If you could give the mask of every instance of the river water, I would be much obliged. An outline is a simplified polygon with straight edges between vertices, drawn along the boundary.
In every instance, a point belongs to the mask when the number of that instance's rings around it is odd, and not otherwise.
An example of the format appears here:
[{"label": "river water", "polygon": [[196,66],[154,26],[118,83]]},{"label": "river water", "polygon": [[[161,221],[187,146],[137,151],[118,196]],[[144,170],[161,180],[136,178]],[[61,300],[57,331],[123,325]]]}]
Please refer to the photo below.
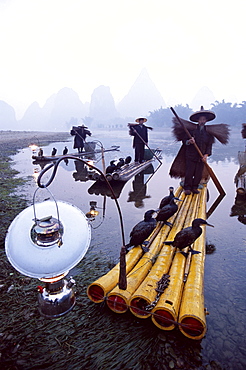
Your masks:
[{"label": "river water", "polygon": [[[230,143],[226,146],[216,143],[213,149],[213,154],[209,159],[209,163],[225,190],[226,195],[209,217],[208,223],[214,224],[214,228],[207,228],[206,233],[207,244],[215,245],[216,250],[212,253],[206,255],[205,268],[205,305],[209,313],[207,317],[207,332],[200,345],[200,353],[203,363],[216,363],[218,368],[229,369],[246,369],[246,336],[245,332],[246,294],[245,288],[246,276],[245,264],[246,256],[246,241],[245,234],[246,226],[237,215],[231,217],[231,210],[235,202],[236,190],[234,178],[239,168],[238,159],[238,151],[244,151],[244,142],[239,131],[234,130],[231,135]],[[73,204],[80,208],[84,213],[88,212],[90,201],[96,201],[99,212],[98,216],[92,223],[92,237],[91,246],[94,252],[102,253],[114,262],[118,262],[120,249],[122,244],[118,212],[114,201],[109,195],[102,195],[107,189],[93,189],[94,180],[84,181],[84,167],[70,159],[67,163],[61,162],[54,180],[49,188],[56,200],[62,200]],[[167,195],[169,186],[179,187],[179,180],[170,178],[168,174],[171,163],[180,146],[166,131],[154,131],[149,133],[149,144],[151,148],[162,148],[162,164],[154,174],[146,174],[141,177],[130,179],[117,193],[124,223],[124,234],[127,242],[132,227],[143,218],[144,212],[149,209],[156,209],[163,196]],[[110,151],[104,154],[106,165],[113,159],[124,158],[129,155],[133,156],[132,139],[126,131],[95,131],[89,140],[98,140],[107,149],[114,145],[119,146],[119,151]],[[23,148],[14,158],[14,167],[20,172],[20,176],[30,178],[28,184],[22,191],[31,202],[36,187],[35,176],[41,169],[39,164],[33,164],[31,158],[32,154],[30,148]],[[55,143],[43,148],[45,155],[49,155],[55,145],[60,155],[65,145],[72,152],[73,138],[65,143]],[[207,209],[208,211],[218,196],[218,192],[211,179],[208,184],[209,198]],[[41,188],[37,193],[37,201],[47,198],[47,190]],[[97,155],[95,165],[102,169],[101,157]],[[43,176],[43,182],[49,179],[49,172]],[[154,161],[154,169],[158,167],[158,161]]]}]

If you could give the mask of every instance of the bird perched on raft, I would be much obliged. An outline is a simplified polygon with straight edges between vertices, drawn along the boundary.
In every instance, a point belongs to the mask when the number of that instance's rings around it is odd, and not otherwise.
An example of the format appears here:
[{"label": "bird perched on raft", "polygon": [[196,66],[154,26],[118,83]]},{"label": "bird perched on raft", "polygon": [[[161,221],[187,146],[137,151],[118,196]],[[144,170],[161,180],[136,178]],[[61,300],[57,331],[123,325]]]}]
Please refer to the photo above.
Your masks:
[{"label": "bird perched on raft", "polygon": [[[199,218],[195,219],[194,219],[191,226],[183,229],[177,233],[173,241],[166,241],[165,244],[169,244],[173,246],[174,248],[178,248],[181,250],[187,247],[189,247],[189,251],[193,254],[201,253],[198,251],[196,251],[191,248],[191,246],[195,241],[202,233],[202,229],[199,225],[205,225],[209,226],[214,227],[213,225],[209,224],[206,220]],[[186,257],[189,254],[182,251],[181,253]]]},{"label": "bird perched on raft", "polygon": [[43,155],[43,149],[41,147],[38,152],[38,156],[42,157]]},{"label": "bird perched on raft", "polygon": [[111,160],[113,161],[110,161],[110,165],[108,167],[107,165],[106,172],[107,173],[111,174],[116,170],[116,166],[114,162],[115,162],[115,160]]},{"label": "bird perched on raft", "polygon": [[130,163],[132,159],[131,156],[127,156],[125,159],[125,164],[129,164]]},{"label": "bird perched on raft", "polygon": [[116,165],[116,169],[120,169],[123,165],[124,166],[125,163],[124,158],[119,158],[119,160],[117,164]]},{"label": "bird perched on raft", "polygon": [[63,155],[66,155],[68,153],[68,149],[65,145],[65,147],[63,151]]},{"label": "bird perched on raft", "polygon": [[176,213],[178,209],[178,205],[175,202],[175,200],[181,201],[179,198],[175,197],[174,197],[168,202],[170,203],[166,205],[159,210],[156,219],[156,221],[161,221],[165,224],[171,227],[172,225],[171,223],[167,221],[168,219]]},{"label": "bird perched on raft", "polygon": [[57,150],[58,149],[54,148],[53,147],[51,155],[54,156],[56,155],[57,151]]},{"label": "bird perched on raft", "polygon": [[172,198],[174,198],[174,189],[173,187],[169,187],[169,195],[164,197],[161,201],[159,206],[159,210],[160,209],[169,204]]},{"label": "bird perched on raft", "polygon": [[153,210],[149,210],[145,212],[144,216],[144,220],[141,221],[134,226],[130,234],[130,241],[125,247],[127,252],[129,251],[131,247],[135,247],[139,245],[141,246],[143,251],[146,252],[149,250],[147,246],[148,242],[144,243],[145,241],[150,235],[155,228],[157,223],[156,219],[151,216],[157,211]]}]

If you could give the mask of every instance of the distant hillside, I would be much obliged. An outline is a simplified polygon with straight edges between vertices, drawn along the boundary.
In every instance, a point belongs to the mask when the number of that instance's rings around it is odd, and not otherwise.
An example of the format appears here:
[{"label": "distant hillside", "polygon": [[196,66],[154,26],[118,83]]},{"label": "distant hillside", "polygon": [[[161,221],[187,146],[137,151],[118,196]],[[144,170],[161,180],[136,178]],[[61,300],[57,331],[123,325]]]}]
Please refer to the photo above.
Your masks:
[{"label": "distant hillside", "polygon": [[16,119],[15,112],[14,108],[5,102],[0,100],[0,129],[3,130],[18,130],[17,120]]},{"label": "distant hillside", "polygon": [[[140,116],[145,116],[153,119],[153,125],[163,124],[159,117],[157,120],[157,115],[160,115],[160,110],[166,108],[165,101],[151,79],[146,69],[143,69],[125,97],[116,105],[113,97],[110,91],[110,87],[102,85],[95,88],[91,96],[91,101],[84,103],[80,100],[79,95],[71,88],[65,87],[50,96],[42,108],[38,103],[34,102],[29,106],[21,120],[16,120],[15,109],[4,101],[0,101],[0,130],[26,130],[49,131],[69,131],[73,125],[85,123],[91,127],[106,127],[116,128],[125,127],[125,124]],[[216,101],[212,91],[207,87],[202,87],[194,97],[189,106],[194,111],[199,110],[201,105],[206,109],[210,109]],[[156,111],[156,115],[152,114]]]},{"label": "distant hillside", "polygon": [[29,106],[25,113],[23,117],[19,122],[19,127],[24,130],[31,129],[39,130],[60,131],[65,131],[69,130],[71,125],[77,124],[78,119],[79,120],[87,114],[86,108],[79,98],[78,94],[70,88],[65,87],[59,91],[55,94],[48,98],[43,108],[40,108],[37,102],[35,102]]},{"label": "distant hillside", "polygon": [[146,69],[144,69],[140,74],[130,89],[127,95],[121,100],[117,106],[117,109],[121,117],[132,117],[147,116],[149,111],[155,110],[161,107],[166,107],[164,100],[153,82],[150,78]]},{"label": "distant hillside", "polygon": [[194,111],[198,111],[202,105],[203,107],[204,105],[204,109],[211,109],[211,104],[215,102],[215,97],[211,90],[208,87],[204,86],[199,90],[193,99],[190,104],[190,106]]}]

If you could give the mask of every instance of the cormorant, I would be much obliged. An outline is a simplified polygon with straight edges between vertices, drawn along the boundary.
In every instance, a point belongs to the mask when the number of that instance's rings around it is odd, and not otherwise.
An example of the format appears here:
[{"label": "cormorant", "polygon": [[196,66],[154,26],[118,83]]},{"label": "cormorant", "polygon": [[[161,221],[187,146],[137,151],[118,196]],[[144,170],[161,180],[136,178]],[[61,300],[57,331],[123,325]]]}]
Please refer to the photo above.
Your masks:
[{"label": "cormorant", "polygon": [[149,244],[147,243],[149,242],[145,243],[144,242],[150,235],[155,228],[157,223],[155,218],[151,216],[157,211],[153,210],[150,210],[146,211],[144,216],[144,220],[141,221],[134,226],[130,234],[130,242],[125,246],[127,253],[132,245],[134,247],[140,245],[145,253],[148,251],[148,247],[147,247],[141,244]]},{"label": "cormorant", "polygon": [[173,187],[169,187],[169,192],[170,192],[168,196],[166,196],[162,199],[160,203],[159,208],[160,209],[169,204],[171,199],[174,198],[174,189]]},{"label": "cormorant", "polygon": [[124,159],[123,158],[119,158],[119,160],[117,164],[116,165],[117,169],[120,169],[125,163]]},{"label": "cormorant", "polygon": [[42,158],[43,154],[43,149],[41,147],[38,152],[38,156],[41,156]]},{"label": "cormorant", "polygon": [[56,155],[57,151],[57,150],[58,149],[54,148],[53,147],[51,155],[54,156]]},{"label": "cormorant", "polygon": [[171,227],[172,225],[171,223],[167,221],[168,219],[176,213],[178,209],[178,205],[175,202],[175,200],[182,201],[178,198],[176,197],[172,197],[169,203],[169,204],[161,208],[158,213],[156,219],[158,221],[162,221],[167,225]]},{"label": "cormorant", "polygon": [[110,161],[110,165],[106,168],[106,173],[108,173],[112,174],[116,169],[116,165],[114,164],[115,160],[111,160],[113,161]]},{"label": "cormorant", "polygon": [[[199,225],[205,225],[209,226],[214,227],[213,225],[209,224],[206,220],[199,218],[195,219],[194,219],[191,226],[183,229],[177,233],[173,241],[174,242],[165,242],[165,244],[172,244],[172,246],[180,249],[181,250],[187,247],[189,247],[189,251],[193,252],[192,253],[192,254],[201,253],[198,251],[196,251],[191,248],[191,246],[195,241],[202,233],[202,229]],[[184,256],[187,256],[187,253],[181,252]]]},{"label": "cormorant", "polygon": [[129,164],[130,163],[132,159],[131,156],[127,156],[125,159],[125,164]]},{"label": "cormorant", "polygon": [[68,149],[65,145],[65,147],[63,151],[63,155],[66,155],[68,153]]}]

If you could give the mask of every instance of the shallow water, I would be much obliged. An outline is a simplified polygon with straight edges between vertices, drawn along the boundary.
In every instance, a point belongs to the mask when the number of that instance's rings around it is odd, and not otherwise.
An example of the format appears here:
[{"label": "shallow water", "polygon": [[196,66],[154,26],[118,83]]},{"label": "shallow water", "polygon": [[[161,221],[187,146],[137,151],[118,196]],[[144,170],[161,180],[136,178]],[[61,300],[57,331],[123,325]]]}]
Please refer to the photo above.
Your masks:
[{"label": "shallow water", "polygon": [[[215,226],[206,230],[207,243],[215,245],[215,252],[206,256],[205,269],[205,305],[209,313],[207,317],[208,332],[201,342],[200,355],[204,364],[214,362],[224,369],[244,369],[246,365],[246,349],[245,319],[246,307],[245,282],[246,278],[245,265],[245,232],[246,226],[238,220],[238,216],[230,217],[231,209],[234,204],[236,189],[234,182],[234,177],[239,167],[237,159],[238,151],[244,150],[244,142],[239,131],[232,134],[230,144],[226,146],[216,143],[209,163],[225,190],[226,195],[211,215],[208,221]],[[107,196],[92,194],[88,192],[94,181],[80,181],[83,175],[73,161],[69,160],[68,164],[62,162],[59,167],[55,178],[49,188],[56,200],[62,200],[78,206],[85,213],[89,211],[89,201],[96,201],[100,213],[92,224],[92,250],[106,255],[114,262],[118,262],[120,248],[122,244],[118,214],[114,200]],[[170,179],[168,172],[173,159],[179,148],[180,144],[175,142],[167,132],[154,132],[149,133],[149,145],[153,148],[159,148],[163,150],[162,157],[162,165],[151,178],[149,174],[144,175],[144,183],[148,181],[146,186],[141,185],[137,195],[133,191],[133,178],[128,181],[122,189],[118,198],[124,221],[124,233],[126,241],[133,226],[142,219],[145,211],[149,209],[156,209],[162,197],[168,194],[168,186],[178,187],[179,181],[175,179]],[[133,155],[132,140],[125,131],[112,131],[104,132],[98,131],[93,133],[92,139],[100,140],[106,149],[113,145],[120,145],[120,151],[113,151],[105,154],[106,165],[110,160]],[[14,156],[15,168],[20,172],[20,176],[32,176],[34,172],[38,173],[41,169],[39,165],[32,163],[30,148],[25,148]],[[209,197],[207,211],[213,203],[219,194],[211,179],[208,185]],[[31,179],[28,186],[22,190],[31,202],[36,185],[35,180]],[[53,145],[58,149],[58,154],[62,153],[65,143],[56,143],[43,148],[45,155],[50,155]],[[47,190],[40,189],[37,193],[36,201],[49,197]],[[66,144],[72,153],[72,139]],[[100,156],[96,166],[101,167]],[[45,174],[44,181],[48,180],[49,175]],[[155,161],[154,168],[159,164]],[[104,217],[103,209],[106,202]]]}]

